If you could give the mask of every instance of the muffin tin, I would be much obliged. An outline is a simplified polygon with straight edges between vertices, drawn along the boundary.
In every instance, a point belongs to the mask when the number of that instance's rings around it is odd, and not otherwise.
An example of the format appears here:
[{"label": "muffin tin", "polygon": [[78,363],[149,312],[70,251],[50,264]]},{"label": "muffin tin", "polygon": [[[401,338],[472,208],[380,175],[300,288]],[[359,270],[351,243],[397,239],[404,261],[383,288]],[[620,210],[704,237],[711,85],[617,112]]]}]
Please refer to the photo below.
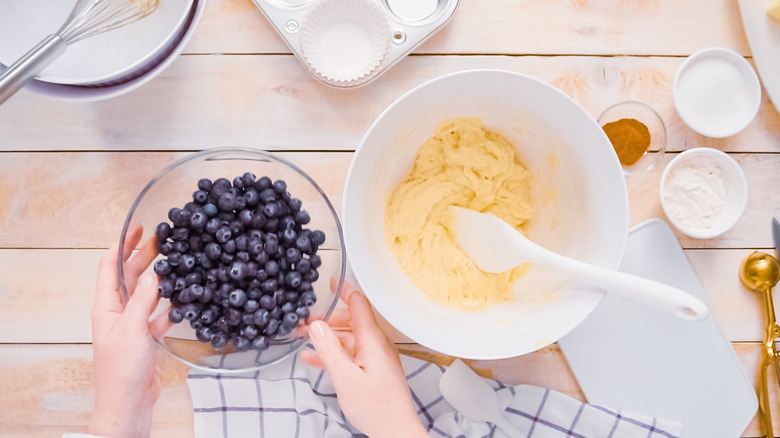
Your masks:
[{"label": "muffin tin", "polygon": [[457,8],[460,0],[252,0],[312,75],[321,82],[339,88],[350,88],[365,85],[378,77],[447,23]]}]

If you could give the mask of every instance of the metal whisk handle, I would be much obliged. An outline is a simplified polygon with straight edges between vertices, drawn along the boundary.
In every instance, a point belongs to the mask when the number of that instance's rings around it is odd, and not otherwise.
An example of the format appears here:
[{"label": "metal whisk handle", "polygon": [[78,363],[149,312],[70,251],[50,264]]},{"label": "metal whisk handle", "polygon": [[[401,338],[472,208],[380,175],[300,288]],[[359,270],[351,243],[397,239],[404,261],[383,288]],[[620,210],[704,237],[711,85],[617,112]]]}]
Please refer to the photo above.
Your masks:
[{"label": "metal whisk handle", "polygon": [[67,46],[66,42],[58,35],[54,34],[48,36],[10,66],[5,69],[0,75],[0,105],[21,88],[31,79],[40,72],[64,52]]}]

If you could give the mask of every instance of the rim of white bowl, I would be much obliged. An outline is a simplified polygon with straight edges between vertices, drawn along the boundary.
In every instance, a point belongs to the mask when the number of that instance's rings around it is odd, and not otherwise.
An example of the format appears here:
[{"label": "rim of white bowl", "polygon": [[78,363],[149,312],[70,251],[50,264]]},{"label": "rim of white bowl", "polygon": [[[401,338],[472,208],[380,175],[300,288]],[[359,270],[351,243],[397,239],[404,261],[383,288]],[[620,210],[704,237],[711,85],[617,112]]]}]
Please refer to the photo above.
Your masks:
[{"label": "rim of white bowl", "polygon": [[[747,127],[755,118],[760,108],[761,102],[761,85],[757,74],[747,60],[738,53],[730,49],[719,47],[710,47],[698,51],[690,55],[681,65],[676,72],[673,83],[673,99],[675,108],[678,114],[688,127],[700,134],[712,138],[724,138],[737,134]],[[751,108],[745,114],[746,118],[732,130],[716,131],[709,131],[691,122],[690,115],[680,110],[680,97],[678,91],[679,77],[693,63],[703,58],[712,56],[718,57],[732,62],[740,71],[746,84],[753,89],[748,91]]]},{"label": "rim of white bowl", "polygon": [[[659,191],[662,207],[667,218],[672,225],[681,232],[691,237],[699,239],[708,239],[717,237],[727,232],[738,222],[745,210],[748,194],[747,182],[744,172],[736,161],[727,154],[719,150],[708,147],[699,147],[682,152],[670,161],[662,173]],[[669,174],[674,167],[687,158],[696,155],[703,155],[711,157],[721,166],[730,169],[736,177],[739,185],[739,198],[732,208],[739,214],[735,214],[732,220],[726,221],[722,220],[709,229],[693,229],[687,228],[676,220],[668,212],[667,204],[664,197],[666,180]],[[730,170],[724,169],[724,173]]]}]

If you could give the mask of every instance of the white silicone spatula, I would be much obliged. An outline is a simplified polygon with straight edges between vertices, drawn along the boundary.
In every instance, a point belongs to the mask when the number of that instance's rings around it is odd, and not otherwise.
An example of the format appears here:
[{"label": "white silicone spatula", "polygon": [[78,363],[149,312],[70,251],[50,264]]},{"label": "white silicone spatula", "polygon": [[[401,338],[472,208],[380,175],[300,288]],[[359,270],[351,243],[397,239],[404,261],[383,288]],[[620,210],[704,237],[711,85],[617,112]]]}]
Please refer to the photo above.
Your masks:
[{"label": "white silicone spatula", "polygon": [[503,272],[525,262],[539,263],[555,267],[575,276],[578,280],[620,295],[643,307],[689,321],[703,320],[708,314],[708,308],[702,301],[683,291],[659,282],[592,265],[566,257],[550,251],[534,243],[503,220],[493,215],[453,206],[452,211],[458,215],[455,224],[457,243],[464,251],[485,272]]},{"label": "white silicone spatula", "polygon": [[497,395],[494,390],[461,360],[456,359],[440,378],[439,387],[444,399],[454,408],[466,417],[473,421],[485,421],[493,424],[504,432],[508,437],[520,437],[524,435],[507,420],[502,417]]}]

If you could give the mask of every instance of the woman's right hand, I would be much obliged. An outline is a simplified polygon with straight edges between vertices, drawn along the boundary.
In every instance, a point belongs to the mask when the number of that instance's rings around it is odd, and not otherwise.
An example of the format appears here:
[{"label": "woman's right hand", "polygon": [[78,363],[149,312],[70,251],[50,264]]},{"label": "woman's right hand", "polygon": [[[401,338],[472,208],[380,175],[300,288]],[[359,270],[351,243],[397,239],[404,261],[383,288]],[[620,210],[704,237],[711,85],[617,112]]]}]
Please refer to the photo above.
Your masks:
[{"label": "woman's right hand", "polygon": [[[304,351],[301,356],[308,364],[330,371],[340,407],[351,423],[362,432],[373,438],[392,437],[412,438],[429,436],[421,424],[414,406],[398,352],[378,327],[370,304],[364,295],[346,282],[340,296],[350,309],[334,314],[330,323],[333,328],[322,321],[313,321],[309,327],[310,338],[316,352]],[[337,287],[335,279],[331,279],[331,290]]]}]

